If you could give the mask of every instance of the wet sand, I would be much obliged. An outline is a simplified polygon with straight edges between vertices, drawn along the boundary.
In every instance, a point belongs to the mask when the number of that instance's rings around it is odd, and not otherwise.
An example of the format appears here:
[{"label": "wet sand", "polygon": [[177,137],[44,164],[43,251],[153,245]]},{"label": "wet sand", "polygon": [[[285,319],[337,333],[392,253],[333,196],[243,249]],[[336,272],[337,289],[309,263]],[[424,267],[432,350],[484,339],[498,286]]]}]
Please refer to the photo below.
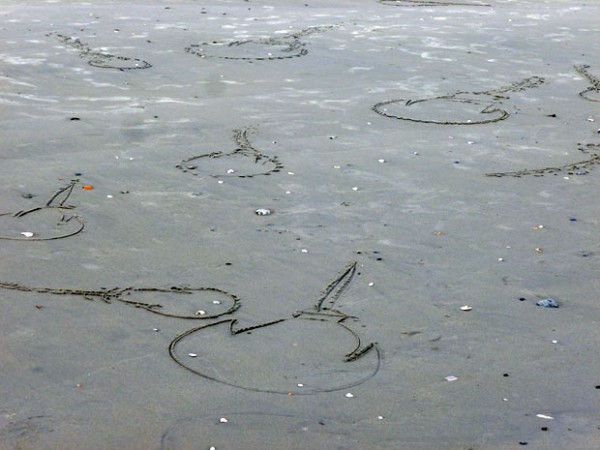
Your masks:
[{"label": "wet sand", "polygon": [[[233,1],[3,2],[0,57],[1,144],[0,151],[0,448],[13,449],[271,449],[517,449],[588,449],[600,446],[598,330],[598,190],[600,183],[600,81],[598,3],[560,1],[418,2],[346,0],[309,2]],[[544,297],[557,300],[559,309],[535,306]]]}]

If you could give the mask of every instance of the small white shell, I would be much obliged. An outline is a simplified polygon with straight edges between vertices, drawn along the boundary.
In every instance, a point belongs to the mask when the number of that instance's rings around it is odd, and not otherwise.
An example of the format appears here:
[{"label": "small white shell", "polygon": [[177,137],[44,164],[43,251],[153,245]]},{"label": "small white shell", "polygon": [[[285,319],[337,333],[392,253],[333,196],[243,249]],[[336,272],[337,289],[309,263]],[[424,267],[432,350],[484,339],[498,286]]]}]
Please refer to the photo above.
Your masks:
[{"label": "small white shell", "polygon": [[450,376],[446,376],[445,379],[446,381],[450,382],[457,381],[458,379],[458,377],[451,375]]},{"label": "small white shell", "polygon": [[542,414],[537,414],[536,417],[543,419],[552,420],[555,418],[553,417],[548,415]]},{"label": "small white shell", "polygon": [[224,417],[221,417],[219,420],[220,423],[227,423],[228,421],[228,419]]},{"label": "small white shell", "polygon": [[471,306],[465,305],[463,306],[461,306],[460,309],[462,311],[471,311],[473,308]]},{"label": "small white shell", "polygon": [[197,357],[197,354],[195,353],[188,353],[188,356],[191,357]]},{"label": "small white shell", "polygon": [[355,396],[351,393],[349,392],[345,394],[345,397],[349,398],[353,398]]},{"label": "small white shell", "polygon": [[34,233],[33,232],[25,231],[26,232],[21,232],[21,236],[22,235],[26,237],[33,237],[34,235]]},{"label": "small white shell", "polygon": [[203,316],[207,313],[203,310],[197,310],[195,313],[196,316]]},{"label": "small white shell", "polygon": [[271,214],[271,210],[266,208],[260,208],[255,211],[255,213],[258,215],[262,216],[266,216]]}]

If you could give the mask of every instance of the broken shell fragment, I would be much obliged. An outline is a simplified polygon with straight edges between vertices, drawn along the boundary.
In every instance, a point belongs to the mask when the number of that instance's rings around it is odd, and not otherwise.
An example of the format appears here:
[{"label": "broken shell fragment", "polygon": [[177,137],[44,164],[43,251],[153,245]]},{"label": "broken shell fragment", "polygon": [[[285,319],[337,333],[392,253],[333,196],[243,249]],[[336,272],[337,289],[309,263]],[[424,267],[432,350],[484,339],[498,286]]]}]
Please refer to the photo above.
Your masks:
[{"label": "broken shell fragment", "polygon": [[449,382],[457,381],[459,379],[455,376],[449,375],[451,376],[447,376],[446,375],[445,380]]},{"label": "broken shell fragment", "polygon": [[464,311],[471,311],[473,308],[471,306],[465,305],[459,308],[461,309],[459,310]]},{"label": "broken shell fragment", "polygon": [[227,423],[228,421],[228,419],[224,417],[221,417],[219,420],[220,423]]},{"label": "broken shell fragment", "polygon": [[255,211],[255,214],[262,216],[266,216],[271,214],[273,212],[269,209],[265,208],[260,208]]},{"label": "broken shell fragment", "polygon": [[195,313],[196,316],[203,316],[207,313],[203,310],[197,310]]},{"label": "broken shell fragment", "polygon": [[197,357],[197,354],[195,353],[188,353],[188,356],[191,357]]},{"label": "broken shell fragment", "polygon": [[350,393],[346,393],[345,396],[345,397],[349,398],[353,398],[354,396],[353,394],[349,392]]},{"label": "broken shell fragment", "polygon": [[21,232],[21,236],[22,235],[26,237],[33,237],[34,235],[34,233],[33,232],[25,231],[26,232]]}]

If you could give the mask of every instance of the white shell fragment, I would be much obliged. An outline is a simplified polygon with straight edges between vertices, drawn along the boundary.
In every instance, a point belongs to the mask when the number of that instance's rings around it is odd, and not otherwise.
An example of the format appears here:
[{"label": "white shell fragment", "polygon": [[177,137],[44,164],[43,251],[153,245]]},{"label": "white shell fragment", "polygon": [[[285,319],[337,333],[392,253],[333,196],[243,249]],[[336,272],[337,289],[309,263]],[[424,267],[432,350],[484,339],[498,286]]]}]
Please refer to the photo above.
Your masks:
[{"label": "white shell fragment", "polygon": [[383,164],[384,163],[387,161],[384,159],[378,159],[378,162]]},{"label": "white shell fragment", "polygon": [[358,191],[358,187],[354,186],[356,187],[352,187],[353,192],[354,191]]},{"label": "white shell fragment", "polygon": [[542,414],[537,414],[536,417],[543,419],[549,420],[553,420],[555,418],[553,417],[548,415]]},{"label": "white shell fragment", "polygon": [[203,316],[207,313],[203,310],[197,310],[195,313],[196,316]]},{"label": "white shell fragment", "polygon": [[350,393],[346,393],[345,396],[345,397],[349,398],[353,398],[354,396],[353,394],[349,392]]},{"label": "white shell fragment", "polygon": [[227,423],[228,421],[228,419],[224,417],[221,417],[219,420],[220,423]]},{"label": "white shell fragment", "polygon": [[271,210],[266,208],[260,208],[255,211],[255,214],[262,216],[266,216],[271,214]]},{"label": "white shell fragment", "polygon": [[191,357],[197,357],[197,354],[195,353],[188,353],[188,356]]},{"label": "white shell fragment", "polygon": [[458,379],[458,377],[451,375],[450,376],[446,376],[445,379],[446,381],[450,382],[457,381]]},{"label": "white shell fragment", "polygon": [[222,304],[221,303],[221,301],[217,300],[213,300],[212,303],[216,305]]},{"label": "white shell fragment", "polygon": [[229,174],[235,173],[235,170],[233,169],[228,169],[226,173]]},{"label": "white shell fragment", "polygon": [[471,306],[465,305],[463,306],[461,306],[460,309],[462,311],[471,311],[473,308]]},{"label": "white shell fragment", "polygon": [[33,237],[34,235],[34,233],[33,232],[25,231],[26,232],[21,232],[21,236],[22,235],[26,237]]}]

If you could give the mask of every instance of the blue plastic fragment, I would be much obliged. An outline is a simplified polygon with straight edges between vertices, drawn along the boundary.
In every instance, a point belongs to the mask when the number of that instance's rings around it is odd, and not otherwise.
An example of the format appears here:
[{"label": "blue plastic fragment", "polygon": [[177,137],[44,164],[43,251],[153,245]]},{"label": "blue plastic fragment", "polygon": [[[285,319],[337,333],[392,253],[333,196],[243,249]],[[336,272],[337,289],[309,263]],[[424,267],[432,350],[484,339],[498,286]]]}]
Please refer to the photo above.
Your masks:
[{"label": "blue plastic fragment", "polygon": [[541,306],[547,308],[557,308],[559,307],[558,303],[554,300],[550,298],[546,298],[548,299],[543,299],[537,302],[536,304],[537,306]]}]

